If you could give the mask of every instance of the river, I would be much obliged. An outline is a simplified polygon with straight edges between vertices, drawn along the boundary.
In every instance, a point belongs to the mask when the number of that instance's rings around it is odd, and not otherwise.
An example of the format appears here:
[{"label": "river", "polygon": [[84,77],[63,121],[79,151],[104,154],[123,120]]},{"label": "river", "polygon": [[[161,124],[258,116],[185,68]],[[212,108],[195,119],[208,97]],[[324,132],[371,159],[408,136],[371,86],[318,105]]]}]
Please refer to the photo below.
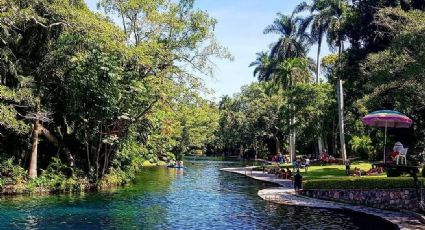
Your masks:
[{"label": "river", "polygon": [[393,226],[375,217],[356,213],[299,207],[292,207],[265,202],[257,196],[257,190],[273,186],[238,175],[219,171],[220,168],[231,165],[231,162],[195,161],[187,164],[188,168],[184,170],[170,169],[164,167],[152,168],[145,168],[138,176],[135,182],[131,185],[105,192],[89,193],[78,195],[34,196],[30,197],[26,196],[7,198],[3,197],[0,201],[0,229],[391,229]]}]

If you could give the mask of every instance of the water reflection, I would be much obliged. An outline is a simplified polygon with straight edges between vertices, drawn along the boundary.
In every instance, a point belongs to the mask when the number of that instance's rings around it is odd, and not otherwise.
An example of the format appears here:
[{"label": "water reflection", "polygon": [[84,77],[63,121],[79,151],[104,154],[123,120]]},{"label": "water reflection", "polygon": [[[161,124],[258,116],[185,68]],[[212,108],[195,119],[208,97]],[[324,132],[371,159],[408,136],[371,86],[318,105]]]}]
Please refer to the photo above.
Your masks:
[{"label": "water reflection", "polygon": [[264,202],[256,195],[257,191],[270,185],[252,180],[239,175],[221,172],[217,169],[225,166],[228,162],[194,162],[185,170],[162,168],[146,168],[138,177],[133,185],[106,192],[75,195],[7,198],[0,201],[0,229],[370,229],[374,227],[381,229],[391,229],[392,225],[387,225],[378,219],[369,216],[350,213],[343,213],[321,209],[317,209],[283,206]]}]

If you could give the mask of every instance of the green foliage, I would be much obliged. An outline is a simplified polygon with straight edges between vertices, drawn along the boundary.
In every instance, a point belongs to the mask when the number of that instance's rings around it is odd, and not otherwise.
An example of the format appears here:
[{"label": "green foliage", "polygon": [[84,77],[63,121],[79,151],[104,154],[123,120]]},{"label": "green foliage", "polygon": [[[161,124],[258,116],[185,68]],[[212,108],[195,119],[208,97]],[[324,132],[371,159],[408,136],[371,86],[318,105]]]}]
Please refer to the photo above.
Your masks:
[{"label": "green foliage", "polygon": [[[414,188],[414,183],[413,179],[409,177],[389,178],[369,178],[363,177],[365,178],[358,178],[354,179],[352,178],[330,179],[312,180],[308,180],[303,182],[303,189],[387,189],[410,188]],[[423,183],[425,181],[422,179],[419,180]]]},{"label": "green foliage", "polygon": [[[218,111],[214,104],[200,96],[205,90],[199,78],[194,73],[209,73],[212,66],[208,60],[211,56],[231,58],[227,50],[216,42],[213,30],[217,21],[204,12],[193,8],[191,1],[143,1],[99,1],[99,7],[105,9],[106,15],[91,12],[82,1],[59,0],[55,1],[42,0],[26,2],[12,0],[7,2],[0,1],[0,107],[1,149],[8,149],[7,156],[15,156],[20,159],[30,151],[30,131],[35,119],[41,117],[43,122],[40,134],[39,158],[54,160],[38,162],[44,170],[40,177],[28,183],[28,189],[34,191],[45,188],[53,188],[59,191],[70,191],[82,186],[86,174],[94,184],[111,172],[107,182],[128,181],[146,160],[156,165],[160,160],[174,158],[176,148],[202,150],[211,141],[215,139],[214,132],[218,124]],[[123,17],[124,31],[105,17],[116,13]],[[67,168],[54,158],[58,153],[62,159],[76,159],[77,167]]]},{"label": "green foliage", "polygon": [[88,189],[88,180],[84,176],[83,172],[79,170],[74,171],[67,165],[63,163],[57,158],[53,158],[46,170],[43,170],[40,176],[36,178],[29,181],[25,186],[26,192],[34,193],[35,192],[80,192],[84,191]]},{"label": "green foliage", "polygon": [[135,176],[134,172],[130,171],[124,171],[118,168],[119,169],[112,168],[106,176],[100,181],[99,186],[101,188],[107,188],[113,186],[123,185],[127,183],[128,183],[135,178]]},{"label": "green foliage", "polygon": [[349,141],[349,145],[354,155],[358,156],[363,159],[375,160],[373,145],[372,147],[372,141],[370,137],[368,136],[355,136]]},{"label": "green foliage", "polygon": [[0,158],[0,169],[1,177],[3,180],[3,185],[5,181],[7,177],[8,178],[12,180],[13,184],[18,184],[24,182],[26,179],[26,170],[24,169],[20,166],[15,163],[15,159],[12,157],[13,158],[4,159]]}]

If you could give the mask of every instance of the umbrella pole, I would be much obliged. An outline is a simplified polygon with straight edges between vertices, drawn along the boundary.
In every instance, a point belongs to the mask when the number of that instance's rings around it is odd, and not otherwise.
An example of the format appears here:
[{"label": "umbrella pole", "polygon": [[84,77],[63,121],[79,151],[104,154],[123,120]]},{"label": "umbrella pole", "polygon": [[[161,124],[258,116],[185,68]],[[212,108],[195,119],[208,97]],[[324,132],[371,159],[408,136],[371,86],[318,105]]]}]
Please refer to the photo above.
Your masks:
[{"label": "umbrella pole", "polygon": [[385,128],[384,143],[384,165],[386,162],[386,149],[387,135],[387,122],[385,122]]}]

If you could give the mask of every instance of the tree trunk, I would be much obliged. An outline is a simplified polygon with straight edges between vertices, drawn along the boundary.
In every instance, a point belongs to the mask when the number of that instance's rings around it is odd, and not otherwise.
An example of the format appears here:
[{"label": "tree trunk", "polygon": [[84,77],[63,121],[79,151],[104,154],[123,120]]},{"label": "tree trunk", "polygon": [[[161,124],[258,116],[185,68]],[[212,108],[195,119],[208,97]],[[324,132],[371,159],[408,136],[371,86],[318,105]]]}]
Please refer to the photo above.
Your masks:
[{"label": "tree trunk", "polygon": [[280,142],[279,138],[278,138],[276,135],[275,140],[276,154],[279,155],[281,153]]},{"label": "tree trunk", "polygon": [[34,123],[33,132],[32,150],[31,155],[30,163],[29,168],[29,178],[33,179],[37,177],[37,161],[38,149],[39,131],[40,133],[39,128],[40,124],[39,123],[38,115],[37,113],[37,117]]},{"label": "tree trunk", "polygon": [[244,150],[243,146],[240,146],[239,151],[239,159],[244,159]]},{"label": "tree trunk", "polygon": [[323,152],[323,140],[321,136],[319,136],[318,139],[318,150],[319,154]]},{"label": "tree trunk", "polygon": [[90,150],[88,141],[87,132],[86,130],[85,132],[85,145],[86,149],[87,165],[87,171],[90,172],[91,165],[90,160]]},{"label": "tree trunk", "polygon": [[316,83],[319,84],[320,68],[321,61],[320,58],[322,38],[321,37],[318,41],[318,45],[317,58],[316,75]]},{"label": "tree trunk", "polygon": [[75,165],[75,161],[73,156],[72,155],[70,150],[65,146],[60,146],[59,140],[48,130],[44,127],[40,125],[40,129],[41,133],[45,136],[47,140],[60,150],[64,152],[65,156],[67,157],[68,163],[70,167],[74,167]]},{"label": "tree trunk", "polygon": [[258,148],[257,141],[255,138],[254,145],[255,157],[255,161],[257,161],[258,155]]},{"label": "tree trunk", "polygon": [[337,152],[337,134],[339,131],[339,130],[335,123],[335,118],[333,121],[333,129],[334,131],[332,135],[333,135],[332,142],[332,146],[333,154],[336,154]]},{"label": "tree trunk", "polygon": [[344,105],[343,100],[343,95],[342,80],[339,80],[338,83],[338,105],[339,123],[340,139],[341,157],[343,158],[343,162],[345,163],[347,159],[345,142],[344,123],[343,109]]}]

